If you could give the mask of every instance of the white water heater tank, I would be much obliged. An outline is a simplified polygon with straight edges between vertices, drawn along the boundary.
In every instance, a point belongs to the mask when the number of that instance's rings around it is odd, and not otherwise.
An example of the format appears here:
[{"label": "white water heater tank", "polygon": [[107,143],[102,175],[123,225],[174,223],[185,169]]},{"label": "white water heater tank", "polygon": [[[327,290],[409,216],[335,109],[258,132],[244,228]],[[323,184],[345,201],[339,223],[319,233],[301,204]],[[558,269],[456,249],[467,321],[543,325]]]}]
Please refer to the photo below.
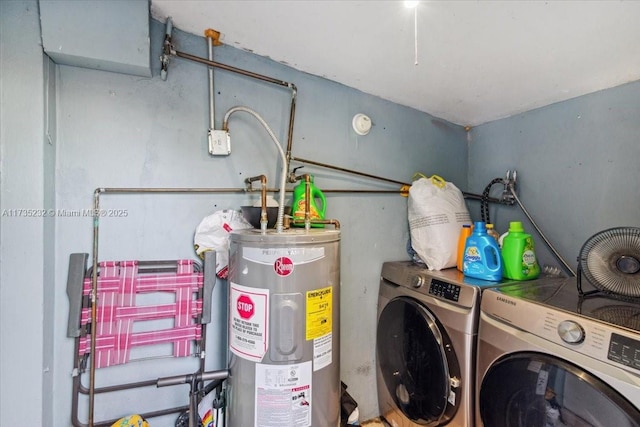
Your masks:
[{"label": "white water heater tank", "polygon": [[340,230],[296,229],[281,232],[247,229],[231,232],[228,287],[229,314],[228,318],[229,368],[227,403],[227,424],[231,427],[339,427],[341,399],[339,331],[340,293]]}]

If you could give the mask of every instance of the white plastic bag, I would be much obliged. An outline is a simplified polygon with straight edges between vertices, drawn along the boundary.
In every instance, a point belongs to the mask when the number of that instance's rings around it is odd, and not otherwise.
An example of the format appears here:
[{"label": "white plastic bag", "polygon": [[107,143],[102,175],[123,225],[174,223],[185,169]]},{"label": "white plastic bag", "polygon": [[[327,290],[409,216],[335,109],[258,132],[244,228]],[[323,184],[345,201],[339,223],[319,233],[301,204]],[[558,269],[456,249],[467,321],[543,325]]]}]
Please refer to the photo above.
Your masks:
[{"label": "white plastic bag", "polygon": [[462,225],[471,223],[471,219],[461,191],[453,184],[436,175],[429,178],[423,177],[413,182],[409,190],[408,207],[408,217],[412,247],[421,259],[426,263],[429,270],[439,270],[456,266],[457,256],[457,242]]},{"label": "white plastic bag", "polygon": [[197,255],[201,257],[203,252],[213,250],[216,252],[216,275],[221,279],[226,279],[228,274],[229,244],[229,233],[234,230],[253,228],[251,224],[243,217],[241,212],[233,210],[220,210],[204,218],[199,225],[196,230],[194,238],[194,245]]}]

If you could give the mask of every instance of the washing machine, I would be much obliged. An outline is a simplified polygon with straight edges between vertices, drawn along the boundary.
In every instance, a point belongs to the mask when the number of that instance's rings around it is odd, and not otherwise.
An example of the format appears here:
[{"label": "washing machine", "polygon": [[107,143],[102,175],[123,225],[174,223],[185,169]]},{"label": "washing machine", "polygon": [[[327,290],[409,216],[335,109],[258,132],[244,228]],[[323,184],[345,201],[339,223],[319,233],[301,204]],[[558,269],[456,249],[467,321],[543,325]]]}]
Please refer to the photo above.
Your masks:
[{"label": "washing machine", "polygon": [[530,427],[623,427],[640,426],[640,304],[632,300],[601,292],[596,288],[578,286],[576,278],[531,282],[526,282],[485,290],[482,297],[478,336],[476,426],[497,427],[525,426]]},{"label": "washing machine", "polygon": [[377,342],[376,346],[378,399],[381,416],[393,427],[435,426],[466,427],[473,426],[474,414],[474,362],[481,288],[505,284],[468,278],[454,268],[437,271],[431,271],[410,261],[384,262],[382,268],[378,304]]}]

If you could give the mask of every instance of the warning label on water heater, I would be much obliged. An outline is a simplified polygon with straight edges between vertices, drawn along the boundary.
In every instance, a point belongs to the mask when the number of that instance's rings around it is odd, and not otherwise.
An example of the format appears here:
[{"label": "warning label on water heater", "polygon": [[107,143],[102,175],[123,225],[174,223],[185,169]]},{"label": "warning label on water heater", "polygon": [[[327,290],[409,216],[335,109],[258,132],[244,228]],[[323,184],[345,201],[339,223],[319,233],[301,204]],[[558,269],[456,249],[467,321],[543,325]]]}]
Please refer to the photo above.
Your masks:
[{"label": "warning label on water heater", "polygon": [[255,375],[255,417],[254,426],[259,427],[311,427],[312,401],[312,378],[311,361],[303,363],[288,365],[278,365],[256,364]]},{"label": "warning label on water heater", "polygon": [[324,336],[332,331],[332,286],[306,292],[306,340],[310,340]]},{"label": "warning label on water heater", "polygon": [[268,343],[269,289],[259,289],[242,286],[232,282],[230,286],[230,293],[229,298],[230,304],[229,311],[230,315],[229,336],[229,343],[231,351],[238,356],[245,359],[257,362],[261,361],[267,350]]}]

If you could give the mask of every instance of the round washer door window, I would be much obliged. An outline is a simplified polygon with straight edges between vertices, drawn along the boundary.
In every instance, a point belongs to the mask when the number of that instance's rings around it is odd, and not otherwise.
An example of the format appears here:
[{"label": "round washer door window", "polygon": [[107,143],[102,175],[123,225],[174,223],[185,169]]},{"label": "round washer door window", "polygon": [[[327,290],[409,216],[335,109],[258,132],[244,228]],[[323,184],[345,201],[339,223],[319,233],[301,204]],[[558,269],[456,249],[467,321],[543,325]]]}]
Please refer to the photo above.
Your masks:
[{"label": "round washer door window", "polygon": [[498,361],[490,368],[482,382],[479,401],[481,418],[485,426],[498,427],[595,426],[640,427],[640,411],[614,389],[592,374],[573,364],[559,358],[539,353],[525,352],[512,354]]},{"label": "round washer door window", "polygon": [[382,311],[379,318],[377,332],[377,356],[380,370],[386,386],[396,405],[408,419],[418,424],[429,425],[442,425],[452,418],[458,406],[449,402],[451,394],[450,378],[454,376],[460,378],[459,366],[448,337],[435,317],[420,303],[410,298],[398,297],[389,302]]}]

